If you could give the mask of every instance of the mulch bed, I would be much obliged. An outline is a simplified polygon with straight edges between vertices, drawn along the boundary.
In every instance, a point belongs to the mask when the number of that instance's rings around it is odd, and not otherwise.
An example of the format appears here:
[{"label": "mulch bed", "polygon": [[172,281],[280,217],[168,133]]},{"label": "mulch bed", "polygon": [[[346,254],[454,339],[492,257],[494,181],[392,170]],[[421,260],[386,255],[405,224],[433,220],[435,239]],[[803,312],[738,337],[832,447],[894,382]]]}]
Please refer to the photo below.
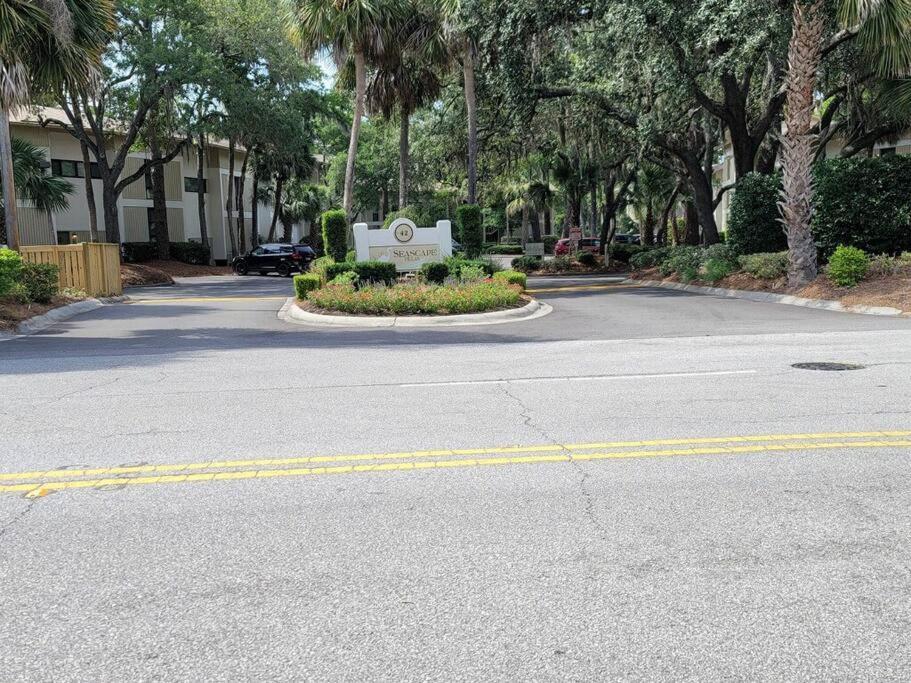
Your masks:
[{"label": "mulch bed", "polygon": [[57,296],[48,304],[40,304],[36,303],[24,304],[17,303],[0,297],[0,331],[13,333],[20,323],[33,317],[44,314],[51,310],[81,300],[76,298],[61,296]]},{"label": "mulch bed", "polygon": [[174,260],[152,260],[144,265],[160,270],[172,277],[191,277],[214,276],[229,275],[233,273],[232,267],[226,266],[193,265]]},{"label": "mulch bed", "polygon": [[144,286],[155,285],[170,285],[174,282],[171,276],[163,270],[152,267],[146,264],[121,264],[121,282],[124,287]]}]

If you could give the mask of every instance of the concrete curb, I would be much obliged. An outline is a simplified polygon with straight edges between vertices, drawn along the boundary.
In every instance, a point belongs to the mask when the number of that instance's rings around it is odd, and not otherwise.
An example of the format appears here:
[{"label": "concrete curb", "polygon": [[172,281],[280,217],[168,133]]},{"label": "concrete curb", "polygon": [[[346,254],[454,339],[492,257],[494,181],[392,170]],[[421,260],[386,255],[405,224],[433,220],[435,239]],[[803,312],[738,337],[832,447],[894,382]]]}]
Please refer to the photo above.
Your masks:
[{"label": "concrete curb", "polygon": [[769,303],[775,303],[840,312],[891,317],[909,317],[911,313],[905,313],[900,309],[889,307],[863,306],[847,306],[837,301],[830,300],[812,299],[774,293],[709,287],[670,282],[627,279],[623,284],[634,284],[647,287],[655,287],[695,293]]},{"label": "concrete curb", "polygon": [[50,327],[57,323],[61,322],[83,313],[98,309],[106,305],[127,301],[130,297],[122,296],[97,298],[87,299],[53,309],[44,314],[33,317],[20,323],[14,334],[0,334],[0,341],[12,339],[37,333]]},{"label": "concrete curb", "polygon": [[444,327],[476,325],[488,325],[527,321],[547,315],[553,311],[552,307],[534,299],[522,308],[484,313],[443,316],[340,316],[318,314],[306,311],[297,306],[294,297],[290,297],[279,311],[277,316],[283,321],[296,324],[338,328]]}]

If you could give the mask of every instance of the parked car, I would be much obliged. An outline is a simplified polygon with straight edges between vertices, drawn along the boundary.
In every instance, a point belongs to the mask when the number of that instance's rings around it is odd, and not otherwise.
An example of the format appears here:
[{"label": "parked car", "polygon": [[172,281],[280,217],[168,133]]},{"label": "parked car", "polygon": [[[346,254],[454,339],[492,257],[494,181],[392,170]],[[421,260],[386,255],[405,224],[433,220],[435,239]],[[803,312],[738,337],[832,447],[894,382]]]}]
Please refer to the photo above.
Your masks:
[{"label": "parked car", "polygon": [[640,244],[641,240],[640,235],[636,234],[615,234],[613,240],[614,244]]},{"label": "parked car", "polygon": [[304,272],[309,269],[311,262],[317,257],[314,251],[309,245],[273,244],[262,244],[245,254],[234,258],[231,265],[235,273],[239,275],[245,275],[251,272],[257,272],[262,275],[272,272],[277,272],[280,276],[288,277],[295,272]]},{"label": "parked car", "polygon": [[[584,238],[579,241],[578,251],[600,254],[600,239],[596,238]],[[554,254],[557,256],[565,256],[570,255],[571,244],[569,239],[564,238],[557,241],[554,248]]]}]

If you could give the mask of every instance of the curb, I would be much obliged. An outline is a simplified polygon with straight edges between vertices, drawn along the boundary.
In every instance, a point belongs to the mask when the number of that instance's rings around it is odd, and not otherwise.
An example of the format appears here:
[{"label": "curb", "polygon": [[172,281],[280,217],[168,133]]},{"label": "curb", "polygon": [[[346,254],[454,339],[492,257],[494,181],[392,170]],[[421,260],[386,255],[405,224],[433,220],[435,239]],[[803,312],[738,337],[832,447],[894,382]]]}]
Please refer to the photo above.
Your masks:
[{"label": "curb", "polygon": [[488,325],[527,321],[547,315],[554,309],[547,304],[534,300],[521,308],[483,313],[442,316],[341,316],[318,314],[306,311],[297,306],[294,297],[289,297],[278,313],[278,318],[286,322],[297,324],[339,328],[446,327],[474,325]]},{"label": "curb", "polygon": [[128,300],[128,296],[114,296],[116,297],[91,298],[76,302],[50,310],[45,314],[36,316],[20,323],[14,334],[0,334],[0,341],[10,340],[19,337],[31,335],[44,330],[59,322],[67,320],[77,315],[94,310],[110,304],[121,303]]},{"label": "curb", "polygon": [[623,284],[634,284],[646,287],[654,287],[667,289],[768,303],[774,303],[848,313],[882,316],[887,317],[907,317],[911,315],[898,308],[857,305],[859,306],[847,306],[838,301],[818,299],[814,299],[764,292],[709,287],[661,281],[626,279]]}]

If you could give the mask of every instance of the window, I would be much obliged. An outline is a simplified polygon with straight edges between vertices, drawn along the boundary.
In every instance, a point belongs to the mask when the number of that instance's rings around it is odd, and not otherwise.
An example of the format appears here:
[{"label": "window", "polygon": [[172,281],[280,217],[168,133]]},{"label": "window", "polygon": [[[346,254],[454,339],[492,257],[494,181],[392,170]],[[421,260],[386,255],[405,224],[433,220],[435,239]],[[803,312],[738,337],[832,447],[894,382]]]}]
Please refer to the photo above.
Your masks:
[{"label": "window", "polygon": [[[187,192],[198,193],[200,185],[198,177],[184,177],[184,191]],[[202,181],[202,192],[207,194],[207,182],[204,178]]]},{"label": "window", "polygon": [[56,159],[52,159],[51,164],[52,175],[67,178],[80,178],[84,177],[84,170],[83,163],[78,161]]},{"label": "window", "polygon": [[887,147],[879,149],[879,156],[890,156],[896,154],[896,147]]}]

